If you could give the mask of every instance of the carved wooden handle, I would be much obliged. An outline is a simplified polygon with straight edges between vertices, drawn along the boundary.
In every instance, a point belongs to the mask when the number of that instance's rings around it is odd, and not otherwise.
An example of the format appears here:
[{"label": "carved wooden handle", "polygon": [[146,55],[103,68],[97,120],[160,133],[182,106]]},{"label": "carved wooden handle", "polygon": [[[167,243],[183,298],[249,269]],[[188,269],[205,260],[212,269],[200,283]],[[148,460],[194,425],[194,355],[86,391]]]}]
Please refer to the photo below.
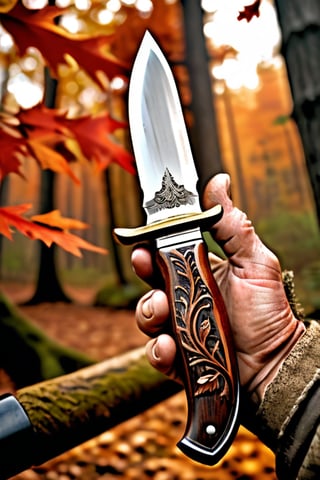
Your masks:
[{"label": "carved wooden handle", "polygon": [[237,367],[228,318],[222,297],[210,269],[206,247],[201,240],[195,240],[185,245],[160,248],[157,254],[157,260],[164,278],[170,302],[173,329],[182,358],[184,381],[188,403],[188,418],[185,434],[177,445],[184,453],[194,460],[211,466],[219,461],[229,448],[238,430],[239,386]]}]

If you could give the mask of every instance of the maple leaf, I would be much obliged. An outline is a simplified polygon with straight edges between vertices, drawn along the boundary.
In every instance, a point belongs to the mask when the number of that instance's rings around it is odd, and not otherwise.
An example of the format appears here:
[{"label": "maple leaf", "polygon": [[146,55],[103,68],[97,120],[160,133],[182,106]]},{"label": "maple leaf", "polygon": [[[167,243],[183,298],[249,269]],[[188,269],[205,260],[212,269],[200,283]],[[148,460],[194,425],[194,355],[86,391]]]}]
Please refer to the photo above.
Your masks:
[{"label": "maple leaf", "polygon": [[49,169],[57,173],[65,173],[77,184],[81,183],[77,176],[73,172],[73,171],[66,160],[61,154],[57,152],[51,147],[39,142],[28,140],[27,142],[27,146],[29,153],[31,153],[33,157],[39,164],[42,169]]},{"label": "maple leaf", "polygon": [[59,211],[55,211],[51,214],[41,215],[32,217],[33,219],[38,218],[44,223],[47,223],[50,227],[39,224],[23,216],[28,209],[32,206],[29,203],[15,206],[0,207],[0,233],[12,240],[12,227],[27,237],[33,239],[41,240],[49,247],[54,243],[75,256],[82,257],[81,249],[89,250],[101,254],[106,254],[107,250],[103,248],[96,246],[77,236],[71,233],[64,227],[79,228],[82,222],[62,217]]},{"label": "maple leaf", "polygon": [[240,12],[237,18],[240,22],[242,19],[246,19],[248,23],[249,22],[251,21],[254,16],[259,17],[260,15],[259,7],[260,7],[261,0],[256,0],[250,5],[244,6],[244,10]]},{"label": "maple leaf", "polygon": [[112,118],[109,113],[103,113],[94,117],[90,115],[87,115],[77,118],[68,119],[65,113],[56,109],[49,109],[40,104],[28,110],[21,109],[17,116],[20,121],[22,130],[28,133],[29,137],[36,138],[49,132],[63,133],[66,137],[73,138],[77,141],[83,154],[88,160],[95,161],[100,169],[104,169],[112,162],[118,163],[121,167],[125,169],[130,173],[135,174],[134,160],[133,156],[109,134],[114,133],[117,129],[127,128],[128,123]]},{"label": "maple leaf", "polygon": [[113,39],[113,35],[102,35],[94,37],[86,35],[74,35],[69,33],[64,29],[54,23],[56,17],[61,15],[67,10],[52,6],[47,6],[39,10],[34,10],[28,9],[23,6],[22,2],[18,2],[8,13],[4,13],[0,15],[2,25],[12,36],[21,55],[24,55],[28,47],[32,46],[37,48],[41,53],[47,64],[56,77],[58,65],[64,63],[66,54],[70,55],[90,76],[94,80],[104,89],[104,85],[99,78],[98,72],[103,71],[110,78],[119,75],[128,75],[129,71],[128,65],[120,61],[107,52],[106,46]]},{"label": "maple leaf", "polygon": [[127,123],[114,119],[107,113],[101,114],[95,117],[88,115],[73,119],[68,119],[65,112],[55,109],[50,109],[39,103],[35,107],[28,109],[22,109],[14,116],[14,121],[8,116],[0,115],[0,127],[4,132],[4,137],[0,136],[0,147],[4,147],[0,151],[0,178],[11,172],[19,173],[20,163],[18,157],[19,153],[29,154],[44,169],[50,169],[58,173],[67,173],[76,184],[80,182],[74,174],[67,160],[74,161],[76,157],[71,147],[65,141],[69,139],[77,141],[83,155],[90,161],[95,161],[100,169],[106,168],[111,162],[115,162],[132,174],[135,174],[134,160],[132,155],[110,135],[118,129],[127,127]]},{"label": "maple leaf", "polygon": [[37,222],[45,224],[50,226],[55,227],[59,226],[62,230],[69,230],[76,229],[81,230],[89,228],[88,224],[76,219],[70,218],[62,217],[60,211],[57,209],[50,212],[44,214],[34,215],[31,218],[31,220]]},{"label": "maple leaf", "polygon": [[73,133],[85,157],[96,162],[100,169],[104,169],[112,162],[118,163],[121,167],[125,169],[130,173],[136,173],[133,155],[122,146],[109,136],[109,132],[111,133],[120,128],[126,127],[127,123],[116,120],[110,117],[109,113],[105,113],[94,117],[88,116],[84,116],[80,118],[71,119],[60,119],[64,124],[68,126]]},{"label": "maple leaf", "polygon": [[4,177],[10,173],[15,173],[21,176],[23,176],[20,170],[21,163],[18,156],[23,150],[26,144],[26,140],[20,136],[12,135],[6,131],[2,130],[0,136],[0,183]]},{"label": "maple leaf", "polygon": [[64,116],[67,114],[56,109],[47,108],[43,103],[40,103],[31,108],[26,109],[21,108],[15,117],[19,122],[19,130],[27,134],[29,138],[36,138],[37,136],[55,132],[61,134],[67,134],[66,128],[60,123],[60,116]]},{"label": "maple leaf", "polygon": [[2,132],[0,136],[0,181],[6,175],[10,173],[16,173],[21,175],[20,170],[20,162],[19,155],[29,155],[36,160],[42,169],[50,169],[58,173],[66,173],[76,183],[81,183],[75,175],[65,157],[58,152],[55,147],[57,143],[67,135],[71,138],[72,134],[62,125],[56,117],[56,112],[39,105],[28,110],[21,109],[15,116],[14,119],[8,115],[0,115],[0,128]]}]

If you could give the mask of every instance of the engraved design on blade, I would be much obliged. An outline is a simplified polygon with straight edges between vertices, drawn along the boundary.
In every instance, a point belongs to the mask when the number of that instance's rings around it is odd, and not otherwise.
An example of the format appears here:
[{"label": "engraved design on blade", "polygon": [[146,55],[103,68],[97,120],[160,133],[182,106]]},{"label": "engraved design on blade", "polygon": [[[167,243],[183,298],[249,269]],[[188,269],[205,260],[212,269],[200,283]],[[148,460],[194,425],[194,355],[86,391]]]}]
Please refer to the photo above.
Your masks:
[{"label": "engraved design on blade", "polygon": [[145,207],[150,214],[156,213],[160,210],[176,208],[180,207],[182,205],[191,205],[196,202],[197,196],[192,193],[185,188],[184,185],[178,185],[173,176],[170,172],[168,168],[166,168],[162,180],[162,185],[160,190],[156,192],[154,197],[151,201],[146,202]]}]

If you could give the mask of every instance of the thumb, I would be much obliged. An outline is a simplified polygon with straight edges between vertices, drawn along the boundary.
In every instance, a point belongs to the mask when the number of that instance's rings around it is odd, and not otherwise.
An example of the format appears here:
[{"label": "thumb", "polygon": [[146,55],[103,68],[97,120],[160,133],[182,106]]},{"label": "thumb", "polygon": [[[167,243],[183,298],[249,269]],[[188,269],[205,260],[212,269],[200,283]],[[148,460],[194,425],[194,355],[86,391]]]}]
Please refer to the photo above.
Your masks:
[{"label": "thumb", "polygon": [[217,204],[222,204],[225,214],[233,209],[233,205],[232,201],[230,197],[230,187],[231,181],[229,175],[224,173],[214,175],[208,183],[205,189],[203,201],[204,206],[207,210]]},{"label": "thumb", "polygon": [[278,261],[274,254],[264,245],[256,234],[251,222],[247,217],[246,214],[234,206],[229,194],[230,188],[230,177],[226,174],[218,174],[209,181],[204,193],[204,204],[205,208],[209,208],[219,203],[223,208],[223,215],[221,220],[212,227],[212,233],[215,240],[219,243],[227,257],[238,267],[246,267],[248,263],[253,264],[267,265],[279,270]]}]

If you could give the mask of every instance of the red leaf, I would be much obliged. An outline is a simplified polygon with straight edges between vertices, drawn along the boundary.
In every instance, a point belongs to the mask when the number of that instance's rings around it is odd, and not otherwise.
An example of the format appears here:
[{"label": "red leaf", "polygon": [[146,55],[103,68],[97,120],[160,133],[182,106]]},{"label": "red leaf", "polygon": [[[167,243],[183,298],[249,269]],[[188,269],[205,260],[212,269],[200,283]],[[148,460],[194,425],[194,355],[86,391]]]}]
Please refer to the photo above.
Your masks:
[{"label": "red leaf", "polygon": [[64,29],[54,24],[54,19],[65,12],[65,9],[58,8],[54,6],[48,6],[38,10],[31,10],[24,7],[22,2],[18,2],[11,11],[0,15],[2,24],[7,31],[12,35],[21,55],[25,53],[28,47],[33,46],[37,48],[42,54],[46,62],[51,69],[53,74],[57,75],[57,69],[59,64],[64,63],[64,58],[66,54],[71,55],[76,61],[97,83],[103,87],[97,74],[99,70],[105,72],[109,78],[119,75],[128,75],[129,69],[127,65],[117,59],[106,51],[106,46],[112,40],[113,36],[106,36],[90,37],[86,35],[80,35],[76,36],[69,33]]},{"label": "red leaf", "polygon": [[60,112],[56,109],[49,109],[41,103],[29,109],[23,109],[21,108],[15,117],[19,122],[19,130],[27,134],[29,138],[34,138],[40,135],[52,134],[53,133],[66,134],[66,128],[61,124],[59,115],[65,116],[65,113]]},{"label": "red leaf", "polygon": [[20,162],[18,156],[19,152],[20,152],[24,149],[26,142],[25,138],[13,136],[5,131],[1,129],[0,134],[0,183],[4,177],[10,173],[15,173],[23,176],[19,170],[20,168]]},{"label": "red leaf", "polygon": [[96,162],[101,169],[106,168],[111,162],[115,162],[132,174],[136,172],[134,165],[134,158],[127,150],[108,135],[109,133],[114,131],[119,128],[122,128],[128,124],[113,119],[107,114],[102,114],[95,117],[87,116],[71,120],[63,119],[63,123],[68,126],[73,133],[85,157]]},{"label": "red leaf", "polygon": [[248,23],[253,17],[254,16],[259,17],[260,15],[259,7],[260,7],[261,0],[254,0],[256,1],[252,4],[244,7],[244,10],[240,12],[237,18],[240,22],[242,19],[246,19]]},{"label": "red leaf", "polygon": [[38,163],[42,169],[49,169],[57,173],[63,173],[68,175],[76,184],[80,184],[80,181],[73,172],[65,158],[54,149],[40,142],[28,140],[27,145],[28,151],[32,156]]},{"label": "red leaf", "polygon": [[57,111],[48,109],[41,105],[37,106],[27,110],[21,109],[14,118],[7,115],[2,115],[0,127],[3,131],[0,137],[0,180],[6,175],[10,173],[19,173],[20,162],[19,161],[19,154],[28,154],[35,159],[42,169],[50,169],[58,173],[66,173],[74,182],[80,184],[79,179],[75,176],[66,159],[59,153],[55,147],[58,141],[65,140],[66,136],[72,138],[72,134],[63,125],[57,117]]},{"label": "red leaf", "polygon": [[48,109],[42,105],[38,105],[28,110],[21,110],[18,115],[19,120],[21,121],[23,130],[28,132],[28,136],[35,137],[51,131],[62,132],[69,137],[72,137],[76,139],[81,149],[83,154],[88,160],[95,161],[98,165],[100,169],[104,169],[112,162],[118,163],[123,168],[133,174],[135,173],[134,160],[132,155],[121,145],[113,138],[109,134],[119,129],[127,127],[127,123],[113,118],[106,112],[95,117],[88,115],[79,118],[67,119],[65,113],[54,109]]},{"label": "red leaf", "polygon": [[18,218],[30,208],[31,208],[31,204],[22,204],[22,205],[7,207],[0,207],[0,233],[7,237],[7,238],[12,239],[12,232],[10,228],[11,223],[9,218]]},{"label": "red leaf", "polygon": [[[43,241],[49,248],[54,243],[76,256],[82,257],[81,250],[82,249],[93,251],[97,253],[106,254],[107,252],[104,248],[98,247],[77,236],[70,233],[64,230],[59,230],[40,225],[22,216],[32,205],[26,204],[16,206],[0,207],[0,233],[6,236],[7,238],[12,239],[12,232],[11,228],[13,227],[21,233],[29,238]],[[70,225],[70,219],[65,219],[59,215],[57,215],[57,220],[55,223],[52,217],[51,222],[51,226],[60,228],[66,221]]]},{"label": "red leaf", "polygon": [[[110,135],[118,129],[127,127],[127,123],[114,119],[107,113],[94,117],[89,115],[74,119],[67,119],[65,113],[55,109],[49,109],[40,104],[30,109],[22,109],[15,115],[15,123],[11,125],[8,117],[1,120],[11,126],[6,128],[9,132],[3,142],[3,158],[0,152],[0,180],[2,170],[4,175],[13,171],[18,172],[19,163],[15,156],[24,147],[24,152],[28,152],[39,164],[41,168],[49,168],[54,171],[68,174],[75,182],[79,183],[68,163],[67,158],[74,159],[74,153],[65,142],[68,138],[77,141],[85,157],[91,161],[95,161],[100,169],[106,168],[111,162],[115,162],[131,173],[135,173],[134,160],[132,155]],[[64,142],[64,155],[58,152],[57,145]],[[2,138],[0,138],[0,148],[2,143]]]}]

